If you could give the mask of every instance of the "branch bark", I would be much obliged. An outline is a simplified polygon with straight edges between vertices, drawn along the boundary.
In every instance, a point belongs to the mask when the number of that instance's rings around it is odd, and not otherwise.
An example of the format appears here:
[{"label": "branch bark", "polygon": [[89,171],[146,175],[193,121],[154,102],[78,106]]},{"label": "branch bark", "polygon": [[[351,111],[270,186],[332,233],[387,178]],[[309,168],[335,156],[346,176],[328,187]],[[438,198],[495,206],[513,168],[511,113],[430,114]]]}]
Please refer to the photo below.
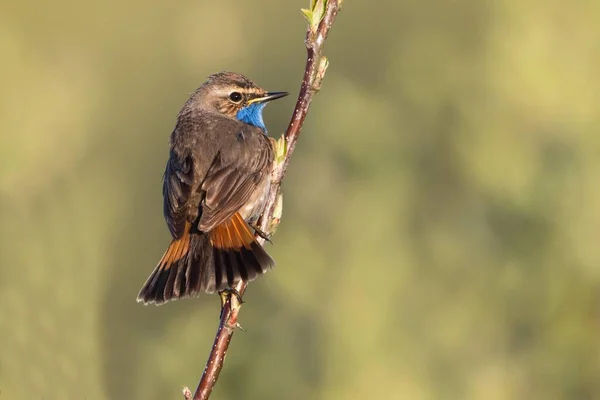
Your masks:
[{"label": "branch bark", "polygon": [[[341,8],[342,0],[311,0],[311,10],[302,10],[309,21],[305,42],[307,50],[307,57],[304,75],[299,94],[294,111],[286,132],[280,140],[275,142],[277,155],[272,173],[272,181],[268,198],[258,225],[263,232],[269,234],[274,233],[281,217],[281,199],[279,193],[281,184],[284,177],[313,97],[321,89],[321,83],[328,65],[328,60],[323,55],[323,46],[337,14]],[[220,321],[211,352],[195,394],[193,400],[207,400],[212,392],[221,371],[228,348],[235,329],[239,327],[238,316],[241,306],[236,296],[228,295],[222,312]],[[240,295],[244,294],[247,286],[246,282],[240,282],[236,288]],[[184,388],[183,392],[185,400],[191,400],[191,392],[188,388]],[[259,243],[264,244],[264,239],[257,237]]]}]

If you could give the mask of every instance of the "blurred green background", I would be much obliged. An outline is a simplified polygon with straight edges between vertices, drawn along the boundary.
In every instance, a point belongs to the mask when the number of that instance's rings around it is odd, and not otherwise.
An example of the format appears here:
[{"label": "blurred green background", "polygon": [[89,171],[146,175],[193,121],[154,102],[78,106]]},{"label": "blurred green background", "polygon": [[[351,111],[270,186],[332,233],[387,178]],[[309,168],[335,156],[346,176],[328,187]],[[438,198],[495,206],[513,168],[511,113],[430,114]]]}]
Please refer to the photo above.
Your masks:
[{"label": "blurred green background", "polygon": [[[240,319],[247,332],[236,334],[213,399],[600,399],[600,60],[598,3],[531,0],[381,1],[347,0],[325,48],[331,63],[322,91],[314,101],[284,185],[284,218],[270,251],[279,264],[272,273],[250,285]],[[170,242],[162,215],[161,179],[176,114],[190,93],[211,73],[228,69],[246,74],[267,89],[297,92],[304,67],[304,21],[299,11],[308,1],[152,1],[128,0],[43,2],[6,0],[0,5],[0,236],[0,399],[180,399],[183,385],[195,388],[212,343],[220,312],[218,295],[171,303],[162,307],[144,307],[134,302],[137,292]],[[292,114],[293,96],[267,107],[266,122],[272,136],[280,136]]]}]

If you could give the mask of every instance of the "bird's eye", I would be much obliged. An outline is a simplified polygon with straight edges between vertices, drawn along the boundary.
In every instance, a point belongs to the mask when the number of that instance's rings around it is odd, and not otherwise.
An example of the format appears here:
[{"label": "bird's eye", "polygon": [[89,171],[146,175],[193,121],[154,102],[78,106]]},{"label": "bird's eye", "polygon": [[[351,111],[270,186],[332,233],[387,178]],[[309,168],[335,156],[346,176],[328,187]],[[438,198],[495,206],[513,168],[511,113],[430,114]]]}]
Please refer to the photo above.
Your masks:
[{"label": "bird's eye", "polygon": [[230,100],[235,103],[239,103],[242,99],[242,97],[241,93],[237,92],[232,92],[229,96]]}]

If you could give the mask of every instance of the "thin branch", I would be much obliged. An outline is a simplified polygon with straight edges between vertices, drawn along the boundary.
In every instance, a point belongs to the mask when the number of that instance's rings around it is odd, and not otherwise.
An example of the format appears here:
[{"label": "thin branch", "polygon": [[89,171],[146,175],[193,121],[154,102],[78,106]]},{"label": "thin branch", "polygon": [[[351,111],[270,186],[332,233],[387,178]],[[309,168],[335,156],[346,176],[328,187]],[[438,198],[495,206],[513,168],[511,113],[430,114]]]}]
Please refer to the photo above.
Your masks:
[{"label": "thin branch", "polygon": [[[285,174],[314,94],[320,90],[322,80],[328,65],[327,59],[323,56],[322,49],[330,29],[340,9],[343,0],[312,0],[312,10],[302,10],[310,21],[305,42],[307,50],[307,59],[304,75],[296,105],[289,125],[281,141],[273,141],[277,148],[278,158],[275,163],[272,173],[272,182],[268,198],[258,225],[261,230],[268,234],[273,234],[281,217],[281,198],[279,194],[281,183]],[[207,362],[201,379],[192,400],[205,400],[209,398],[219,376],[234,330],[239,327],[238,316],[241,305],[238,301],[236,296],[228,295],[222,311],[221,318],[210,355]],[[240,282],[236,288],[240,295],[244,293],[248,284]],[[188,400],[192,397],[189,389],[184,388],[184,397]],[[264,239],[257,237],[259,243],[264,244]]]}]

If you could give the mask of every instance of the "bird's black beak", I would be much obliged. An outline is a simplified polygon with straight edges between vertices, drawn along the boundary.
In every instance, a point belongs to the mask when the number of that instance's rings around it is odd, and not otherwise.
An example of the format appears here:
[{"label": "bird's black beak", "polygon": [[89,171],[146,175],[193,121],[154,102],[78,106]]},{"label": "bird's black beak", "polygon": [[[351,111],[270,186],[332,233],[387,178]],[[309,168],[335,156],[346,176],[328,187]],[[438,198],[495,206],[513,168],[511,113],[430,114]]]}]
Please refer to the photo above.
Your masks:
[{"label": "bird's black beak", "polygon": [[249,101],[247,104],[268,102],[274,100],[287,96],[290,93],[286,92],[269,92],[265,94],[267,95],[266,96],[260,97],[255,98]]}]

